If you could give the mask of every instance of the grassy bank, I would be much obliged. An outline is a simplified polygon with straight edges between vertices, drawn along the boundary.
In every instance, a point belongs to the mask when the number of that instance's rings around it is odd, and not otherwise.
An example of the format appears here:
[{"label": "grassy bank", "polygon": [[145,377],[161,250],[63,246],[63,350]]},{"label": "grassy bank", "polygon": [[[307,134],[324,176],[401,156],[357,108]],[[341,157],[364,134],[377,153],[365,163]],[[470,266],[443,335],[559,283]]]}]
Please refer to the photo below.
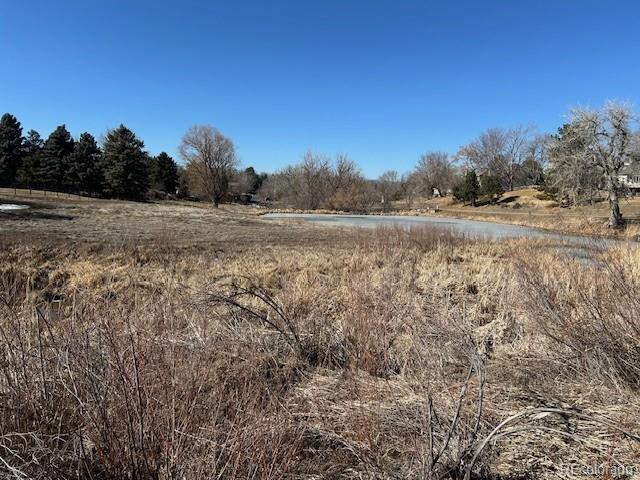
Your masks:
[{"label": "grassy bank", "polygon": [[564,208],[536,188],[523,188],[505,193],[493,203],[482,201],[475,207],[454,201],[452,197],[414,200],[410,205],[405,202],[398,202],[393,206],[402,214],[433,214],[436,209],[439,215],[503,223],[523,225],[566,233],[633,240],[638,240],[640,236],[640,199],[635,197],[623,198],[620,204],[621,211],[628,222],[626,228],[619,230],[611,230],[607,226],[609,212],[607,202],[603,201],[588,205]]}]

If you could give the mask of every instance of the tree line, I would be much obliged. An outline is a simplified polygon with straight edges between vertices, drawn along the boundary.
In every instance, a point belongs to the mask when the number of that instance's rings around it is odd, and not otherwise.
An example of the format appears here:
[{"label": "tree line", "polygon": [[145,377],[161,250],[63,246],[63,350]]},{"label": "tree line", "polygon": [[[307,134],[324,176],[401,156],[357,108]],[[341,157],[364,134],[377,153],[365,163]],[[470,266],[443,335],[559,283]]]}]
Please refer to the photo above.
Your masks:
[{"label": "tree line", "polygon": [[116,198],[143,199],[152,191],[181,196],[191,195],[210,201],[216,206],[240,193],[254,194],[295,208],[308,210],[323,209],[350,211],[367,211],[373,208],[389,211],[393,202],[401,201],[409,209],[416,198],[451,195],[474,206],[480,196],[494,202],[505,192],[526,185],[538,185],[549,195],[560,201],[575,205],[600,200],[604,192],[610,206],[609,226],[616,227],[623,224],[618,202],[627,190],[620,177],[622,166],[640,160],[640,135],[633,129],[635,116],[628,105],[610,102],[599,110],[580,108],[571,111],[568,122],[554,134],[541,134],[529,127],[491,128],[461,147],[455,155],[437,151],[424,153],[410,172],[402,174],[390,169],[375,179],[367,179],[357,164],[344,153],[332,157],[308,151],[299,163],[284,168],[270,175],[259,174],[251,167],[240,170],[234,142],[212,126],[198,125],[191,127],[184,135],[178,150],[185,166],[179,166],[165,151],[154,157],[145,151],[143,142],[129,129],[123,125],[108,131],[100,144],[90,133],[83,133],[75,140],[64,125],[60,125],[44,140],[32,129],[23,137],[21,125],[13,115],[5,113],[0,120],[0,184],[7,186],[20,185]]},{"label": "tree line", "polygon": [[623,224],[618,199],[628,193],[628,187],[620,178],[622,167],[640,161],[640,135],[635,127],[635,115],[629,105],[611,102],[599,109],[577,108],[571,110],[568,121],[554,134],[537,133],[532,127],[491,128],[458,149],[455,155],[436,151],[423,154],[412,171],[401,175],[395,170],[386,171],[375,180],[366,180],[357,164],[344,155],[339,155],[334,159],[311,152],[306,153],[299,164],[287,167],[271,175],[263,187],[264,194],[298,209],[368,210],[376,206],[388,211],[392,201],[400,201],[409,209],[416,198],[453,195],[458,200],[474,205],[481,196],[493,203],[505,192],[524,186],[537,186],[549,196],[570,206],[602,200],[604,196],[609,203],[610,211],[609,225],[615,229]]},{"label": "tree line", "polygon": [[179,187],[180,177],[179,166],[165,151],[153,157],[145,151],[143,142],[124,124],[108,131],[100,145],[92,134],[84,132],[75,140],[64,124],[57,127],[44,140],[36,130],[30,130],[23,136],[21,124],[14,115],[7,113],[0,118],[0,183],[4,186],[19,186],[27,188],[40,188],[96,196],[143,200],[150,188],[162,192],[175,194]]},{"label": "tree line", "polygon": [[101,197],[143,200],[155,195],[183,198],[206,199],[217,205],[240,193],[254,194],[260,189],[267,176],[263,173],[259,175],[251,166],[240,171],[233,141],[211,126],[197,125],[190,128],[183,137],[178,149],[184,165],[179,165],[166,151],[152,157],[145,149],[144,142],[130,129],[123,125],[107,131],[100,143],[88,131],[74,139],[64,124],[60,125],[44,140],[36,130],[29,130],[24,136],[22,126],[15,116],[7,113],[0,118],[0,186],[42,189]]}]

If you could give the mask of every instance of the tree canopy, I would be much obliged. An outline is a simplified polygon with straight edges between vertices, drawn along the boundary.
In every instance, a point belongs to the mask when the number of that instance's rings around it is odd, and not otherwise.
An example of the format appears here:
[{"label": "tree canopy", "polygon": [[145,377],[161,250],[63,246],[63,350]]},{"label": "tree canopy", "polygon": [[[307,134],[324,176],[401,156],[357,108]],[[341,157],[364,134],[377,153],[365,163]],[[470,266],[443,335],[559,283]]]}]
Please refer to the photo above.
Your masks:
[{"label": "tree canopy", "polygon": [[140,200],[144,198],[149,187],[149,179],[148,156],[144,149],[144,144],[130,129],[122,125],[109,131],[105,137],[103,148],[103,163],[105,182],[105,189],[110,195],[120,198]]},{"label": "tree canopy", "polygon": [[179,179],[178,172],[178,166],[171,156],[169,156],[166,152],[162,152],[151,160],[151,185],[152,187],[169,194],[176,194]]},{"label": "tree canopy", "polygon": [[74,152],[74,140],[64,124],[59,126],[50,134],[43,147],[40,162],[39,175],[41,184],[46,187],[58,190],[61,190],[69,185],[68,171],[69,167],[69,156]]},{"label": "tree canopy", "polygon": [[69,158],[69,164],[68,181],[74,190],[78,192],[84,192],[92,194],[101,194],[103,187],[103,175],[102,156],[101,151],[94,137],[85,131],[74,145],[74,150]]}]

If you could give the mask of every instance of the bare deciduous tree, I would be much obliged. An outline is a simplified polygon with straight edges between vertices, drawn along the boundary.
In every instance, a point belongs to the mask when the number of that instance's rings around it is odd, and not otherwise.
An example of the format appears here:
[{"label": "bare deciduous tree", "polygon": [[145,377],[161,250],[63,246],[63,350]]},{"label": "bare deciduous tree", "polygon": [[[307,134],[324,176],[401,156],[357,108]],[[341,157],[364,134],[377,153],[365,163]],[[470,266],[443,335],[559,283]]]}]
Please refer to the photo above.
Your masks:
[{"label": "bare deciduous tree", "polygon": [[456,174],[456,170],[452,161],[447,153],[441,152],[429,152],[421,156],[421,157],[414,171],[414,179],[422,194],[429,197],[433,196],[435,189],[440,196],[445,196],[447,192],[452,186],[455,181]]},{"label": "bare deciduous tree", "polygon": [[602,173],[600,167],[586,160],[587,151],[583,140],[575,130],[574,125],[567,124],[562,126],[552,138],[549,145],[549,167],[545,183],[547,191],[554,194],[560,201],[567,201],[574,205],[578,205],[582,203],[592,203],[598,197],[602,181]]},{"label": "bare deciduous tree", "polygon": [[391,202],[396,199],[401,189],[401,183],[400,178],[397,172],[392,169],[381,174],[376,183],[377,190],[381,197],[381,201],[383,209],[386,213],[390,210]]},{"label": "bare deciduous tree", "polygon": [[353,211],[365,211],[373,202],[373,184],[365,179],[358,165],[344,154],[341,154],[336,156],[329,181],[331,187],[327,201],[325,202],[327,207],[334,210]]},{"label": "bare deciduous tree", "polygon": [[179,151],[180,155],[186,163],[186,168],[191,190],[200,195],[212,201],[216,209],[228,192],[230,175],[237,164],[237,159],[233,142],[213,127],[208,125],[194,125],[183,136]]},{"label": "bare deciduous tree", "polygon": [[350,211],[366,209],[372,202],[373,187],[363,176],[357,164],[344,155],[337,155],[334,163],[328,157],[311,152],[307,152],[299,164],[287,167],[270,177],[262,192],[268,192],[270,197],[284,202],[296,208],[311,210],[322,208]]},{"label": "bare deciduous tree", "polygon": [[521,166],[521,179],[526,184],[531,184],[538,185],[542,183],[544,176],[544,172],[547,168],[549,163],[549,156],[550,136],[547,134],[540,134],[534,136],[529,143],[527,148],[526,157]]},{"label": "bare deciduous tree", "polygon": [[536,140],[532,136],[533,130],[529,127],[516,127],[511,129],[492,128],[482,133],[479,137],[460,149],[458,157],[462,159],[471,167],[481,174],[495,175],[499,178],[503,188],[510,191],[523,182],[520,177],[523,163],[530,157],[531,149],[531,143]]},{"label": "bare deciduous tree", "polygon": [[586,108],[576,108],[572,110],[570,117],[570,124],[575,135],[584,145],[584,160],[588,165],[597,166],[602,172],[604,184],[608,198],[610,210],[608,223],[610,228],[618,228],[624,224],[619,206],[619,198],[622,192],[622,187],[619,180],[619,171],[631,154],[632,140],[631,124],[634,119],[631,108],[627,104],[609,102],[600,110],[594,110]]},{"label": "bare deciduous tree", "polygon": [[304,154],[302,163],[298,166],[293,167],[288,169],[289,184],[293,187],[292,192],[302,208],[307,209],[316,209],[322,206],[327,197],[327,193],[330,187],[330,178],[331,174],[330,161],[328,158],[310,151]]},{"label": "bare deciduous tree", "polygon": [[505,137],[506,141],[504,155],[498,157],[499,162],[495,165],[494,169],[498,175],[502,177],[507,183],[503,186],[511,192],[517,184],[517,180],[523,164],[529,152],[531,140],[531,129],[527,127],[517,127],[507,130]]},{"label": "bare deciduous tree", "polygon": [[504,155],[505,148],[507,140],[505,130],[498,128],[492,128],[482,133],[479,137],[468,144],[461,147],[458,153],[458,157],[464,161],[468,166],[480,172],[484,172],[490,169],[492,164],[498,162],[500,157]]}]

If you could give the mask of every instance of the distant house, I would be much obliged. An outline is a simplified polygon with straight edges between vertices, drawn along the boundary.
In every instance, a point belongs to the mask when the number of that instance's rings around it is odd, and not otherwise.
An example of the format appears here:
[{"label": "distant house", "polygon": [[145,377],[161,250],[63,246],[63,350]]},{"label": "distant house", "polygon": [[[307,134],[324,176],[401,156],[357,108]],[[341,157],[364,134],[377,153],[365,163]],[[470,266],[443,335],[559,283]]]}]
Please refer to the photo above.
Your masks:
[{"label": "distant house", "polygon": [[621,184],[627,188],[632,195],[640,195],[640,161],[635,160],[626,162],[620,170],[618,178]]}]

